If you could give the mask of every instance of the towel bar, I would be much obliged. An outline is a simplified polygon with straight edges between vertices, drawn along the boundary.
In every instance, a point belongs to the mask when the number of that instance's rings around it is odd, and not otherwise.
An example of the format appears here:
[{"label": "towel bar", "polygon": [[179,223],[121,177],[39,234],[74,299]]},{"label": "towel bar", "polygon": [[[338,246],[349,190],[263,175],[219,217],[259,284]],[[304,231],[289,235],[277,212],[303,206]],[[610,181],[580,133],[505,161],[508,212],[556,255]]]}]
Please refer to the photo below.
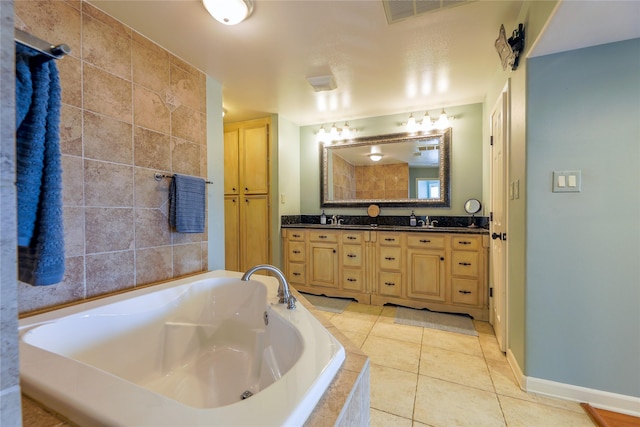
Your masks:
[{"label": "towel bar", "polygon": [[[156,181],[160,181],[164,178],[173,178],[173,175],[168,175],[159,173],[155,173],[154,178]],[[205,181],[206,184],[213,184],[213,182],[211,181]]]}]

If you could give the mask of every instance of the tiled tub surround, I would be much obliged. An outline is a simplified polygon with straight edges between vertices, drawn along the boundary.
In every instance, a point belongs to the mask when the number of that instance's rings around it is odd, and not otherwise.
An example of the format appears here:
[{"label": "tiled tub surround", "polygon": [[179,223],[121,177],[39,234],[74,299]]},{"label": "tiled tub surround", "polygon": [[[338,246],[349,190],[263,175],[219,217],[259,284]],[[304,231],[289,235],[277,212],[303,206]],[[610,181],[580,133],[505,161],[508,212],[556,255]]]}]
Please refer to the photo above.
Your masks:
[{"label": "tiled tub surround", "polygon": [[204,74],[84,1],[19,1],[15,3],[15,26],[53,43],[66,43],[72,48],[71,54],[58,61],[62,87],[61,132],[66,269],[62,283],[48,287],[32,287],[20,282],[18,290],[19,312],[25,313],[207,270],[207,234],[179,234],[171,231],[166,217],[169,180],[154,181],[154,172],[175,173],[206,177],[206,83]]},{"label": "tiled tub surround", "polygon": [[[284,309],[282,305],[272,305],[269,310],[271,319],[287,321],[307,329],[311,324],[318,333],[311,333],[305,329],[300,337],[306,341],[312,336],[316,338],[326,335],[326,330],[344,347],[345,357],[335,376],[315,407],[311,406],[313,410],[304,424],[310,426],[336,425],[341,426],[369,426],[369,360],[364,354],[302,296],[293,289],[294,294],[298,299],[298,308],[292,311]],[[260,407],[261,413],[260,423],[265,424],[266,417],[265,408],[277,408],[287,401],[284,396],[289,394],[279,393],[270,397],[269,391],[277,391],[283,383],[277,382],[247,400],[222,408],[222,411],[204,408],[204,411],[216,412],[217,421],[235,406],[247,410],[246,405],[252,401]],[[36,427],[50,425],[69,425],[62,416],[57,415],[26,396],[23,402],[24,424]],[[81,306],[96,306],[95,310],[104,310],[106,302],[113,300],[122,300],[131,305],[136,301],[127,299],[145,293],[143,289],[132,292],[64,309],[66,314]],[[282,377],[293,377],[296,384],[295,389],[299,389],[305,380],[309,380],[309,367],[303,368],[304,374],[296,374],[295,370],[303,367],[294,365],[290,374]],[[240,274],[233,272],[218,271],[194,277],[193,281],[203,277],[237,280]],[[252,279],[267,284],[269,291],[273,296],[270,301],[274,300],[278,282],[272,277],[253,275]],[[56,312],[49,313],[24,319],[20,322],[23,328],[31,322],[47,321],[50,317],[56,316]],[[91,402],[79,402],[83,405],[99,405],[106,400],[111,401],[111,396],[107,399],[91,399]],[[167,284],[147,289],[152,293],[167,287],[175,293],[176,287]],[[154,420],[154,426],[161,421],[172,426],[170,415],[166,414],[158,420]],[[328,348],[313,350],[314,365],[318,360],[318,354],[324,354]],[[58,363],[61,357],[49,354],[47,364],[48,368],[52,362]],[[140,402],[145,401],[138,396],[136,406],[132,412],[142,413]],[[183,412],[180,416],[180,425],[185,425],[189,415]],[[23,358],[31,359],[34,348],[29,348],[29,354],[23,354]],[[58,347],[62,345],[57,339],[48,344]],[[238,424],[241,416],[235,414],[233,424]],[[63,395],[58,389],[55,393],[57,399],[62,399]],[[313,344],[309,340],[303,347],[312,348]],[[173,281],[178,284],[190,281],[188,279]],[[94,380],[82,382],[90,387]],[[241,285],[248,288],[253,282],[249,282]],[[162,412],[156,407],[151,413]],[[164,403],[164,409],[173,405]],[[43,353],[43,350],[35,349],[36,353]],[[182,412],[186,406],[178,405]],[[266,404],[263,400],[275,399]],[[324,328],[318,329],[318,321]],[[275,421],[267,424],[283,424]],[[242,425],[252,424],[245,420]],[[91,412],[95,417],[95,409]],[[294,422],[296,426],[302,422]],[[50,336],[46,334],[45,341]],[[207,425],[212,425],[209,419]],[[156,399],[163,397],[156,395]],[[44,325],[50,327],[56,325]]]}]

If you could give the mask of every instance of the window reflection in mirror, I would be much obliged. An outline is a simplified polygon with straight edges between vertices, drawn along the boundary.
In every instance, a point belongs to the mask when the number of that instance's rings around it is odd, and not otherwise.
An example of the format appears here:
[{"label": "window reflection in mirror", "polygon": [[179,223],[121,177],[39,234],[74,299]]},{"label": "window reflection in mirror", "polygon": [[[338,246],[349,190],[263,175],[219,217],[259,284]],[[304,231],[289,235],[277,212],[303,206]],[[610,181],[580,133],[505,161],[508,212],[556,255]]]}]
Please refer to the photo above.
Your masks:
[{"label": "window reflection in mirror", "polygon": [[451,128],[440,131],[433,131],[416,134],[405,133],[361,138],[324,145],[321,149],[322,170],[321,174],[321,203],[322,207],[341,206],[367,206],[373,203],[384,206],[406,206],[449,207],[449,157],[451,137]]}]

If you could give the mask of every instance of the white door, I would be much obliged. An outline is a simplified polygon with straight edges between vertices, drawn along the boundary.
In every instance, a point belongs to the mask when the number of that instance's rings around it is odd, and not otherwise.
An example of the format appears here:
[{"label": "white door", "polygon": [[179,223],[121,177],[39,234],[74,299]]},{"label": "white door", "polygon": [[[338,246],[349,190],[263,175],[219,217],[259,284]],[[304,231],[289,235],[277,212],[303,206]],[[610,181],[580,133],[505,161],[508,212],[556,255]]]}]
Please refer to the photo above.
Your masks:
[{"label": "white door", "polygon": [[506,154],[508,133],[508,99],[509,94],[508,83],[500,96],[491,115],[491,135],[492,139],[491,162],[491,210],[493,218],[490,223],[491,242],[491,269],[493,282],[491,312],[490,319],[493,325],[497,340],[501,350],[506,351],[507,300],[506,285],[506,199],[505,194],[507,193],[505,183],[507,160]]}]

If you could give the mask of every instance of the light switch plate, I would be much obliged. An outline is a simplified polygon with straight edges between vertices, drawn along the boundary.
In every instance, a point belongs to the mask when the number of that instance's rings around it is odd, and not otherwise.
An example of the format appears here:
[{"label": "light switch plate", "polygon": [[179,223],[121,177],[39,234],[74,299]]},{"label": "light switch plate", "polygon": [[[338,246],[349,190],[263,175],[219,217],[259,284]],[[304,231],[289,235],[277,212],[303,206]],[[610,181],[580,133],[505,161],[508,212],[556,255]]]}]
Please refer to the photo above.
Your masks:
[{"label": "light switch plate", "polygon": [[581,192],[581,170],[574,170],[572,171],[553,171],[553,192]]}]

